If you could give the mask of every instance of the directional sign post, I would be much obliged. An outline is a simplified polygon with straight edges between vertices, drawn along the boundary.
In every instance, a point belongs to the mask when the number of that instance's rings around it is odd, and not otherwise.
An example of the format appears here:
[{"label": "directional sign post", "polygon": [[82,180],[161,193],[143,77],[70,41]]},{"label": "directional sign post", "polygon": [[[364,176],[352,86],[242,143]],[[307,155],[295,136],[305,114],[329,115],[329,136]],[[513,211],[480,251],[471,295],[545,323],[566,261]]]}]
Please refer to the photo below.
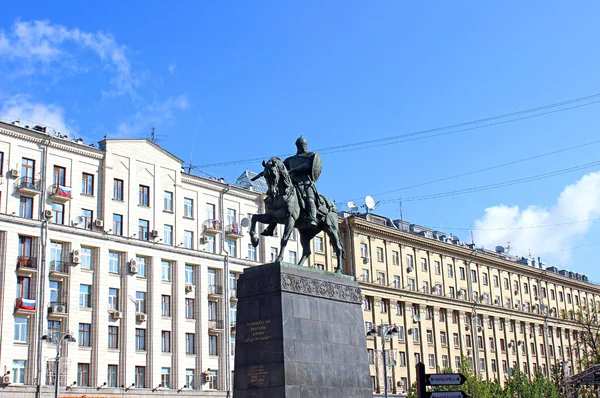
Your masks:
[{"label": "directional sign post", "polygon": [[468,398],[468,395],[462,391],[449,391],[445,392],[439,391],[441,392],[427,392],[426,395],[427,398]]},{"label": "directional sign post", "polygon": [[459,373],[457,374],[427,374],[425,378],[426,384],[430,386],[453,385],[462,385],[466,381],[466,377]]}]

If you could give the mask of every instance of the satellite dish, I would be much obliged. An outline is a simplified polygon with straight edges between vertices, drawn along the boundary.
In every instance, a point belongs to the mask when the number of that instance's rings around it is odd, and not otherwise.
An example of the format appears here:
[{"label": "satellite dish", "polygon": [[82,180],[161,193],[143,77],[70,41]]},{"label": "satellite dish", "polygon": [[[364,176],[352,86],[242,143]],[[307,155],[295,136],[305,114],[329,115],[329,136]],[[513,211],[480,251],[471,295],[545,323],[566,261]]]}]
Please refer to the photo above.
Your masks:
[{"label": "satellite dish", "polygon": [[77,216],[74,221],[74,225],[78,225],[84,222],[84,218],[81,216]]},{"label": "satellite dish", "polygon": [[505,248],[502,246],[496,246],[495,249],[496,253],[501,254],[505,252]]},{"label": "satellite dish", "polygon": [[374,199],[370,196],[366,196],[365,199],[365,207],[366,205],[367,209],[372,210],[375,208],[376,204]]},{"label": "satellite dish", "polygon": [[248,218],[243,218],[241,221],[241,226],[243,227],[247,227],[249,226],[249,222]]},{"label": "satellite dish", "polygon": [[420,315],[415,315],[414,314],[413,319],[415,322],[419,322],[420,320]]},{"label": "satellite dish", "polygon": [[356,211],[358,210],[358,206],[352,201],[349,201],[347,204],[347,205],[351,212]]}]

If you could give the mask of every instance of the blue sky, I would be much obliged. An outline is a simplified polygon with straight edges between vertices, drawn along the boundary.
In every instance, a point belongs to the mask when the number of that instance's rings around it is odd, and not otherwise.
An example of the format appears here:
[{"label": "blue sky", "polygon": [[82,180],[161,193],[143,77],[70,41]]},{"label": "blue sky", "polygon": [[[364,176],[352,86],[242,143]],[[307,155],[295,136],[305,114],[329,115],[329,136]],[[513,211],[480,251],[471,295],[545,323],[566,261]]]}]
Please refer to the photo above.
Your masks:
[{"label": "blue sky", "polygon": [[[208,173],[233,181],[245,168],[260,171],[260,162],[211,167],[205,165],[292,153],[295,139],[302,133],[314,149],[378,139],[495,116],[600,93],[599,4],[594,2],[563,3],[555,2],[442,2],[427,6],[395,2],[378,2],[376,6],[354,1],[304,2],[266,0],[229,2],[99,2],[4,2],[0,18],[0,118],[28,120],[51,126],[92,143],[106,137],[147,137],[154,126],[163,147]],[[400,206],[393,199],[442,193],[526,178],[599,161],[599,143],[466,176],[385,194],[382,193],[597,141],[599,104],[588,104],[577,108],[447,135],[323,155],[324,171],[318,185],[320,191],[335,199],[341,210],[349,199],[360,204],[367,193],[382,202],[375,212],[398,219]],[[600,217],[600,167],[596,165],[546,178],[471,193],[403,202],[403,219],[455,233],[467,242],[472,228],[476,243],[490,248],[510,242],[512,253],[539,255],[545,262],[583,272],[600,281],[595,261],[600,252],[600,229],[597,221],[581,222]]]}]

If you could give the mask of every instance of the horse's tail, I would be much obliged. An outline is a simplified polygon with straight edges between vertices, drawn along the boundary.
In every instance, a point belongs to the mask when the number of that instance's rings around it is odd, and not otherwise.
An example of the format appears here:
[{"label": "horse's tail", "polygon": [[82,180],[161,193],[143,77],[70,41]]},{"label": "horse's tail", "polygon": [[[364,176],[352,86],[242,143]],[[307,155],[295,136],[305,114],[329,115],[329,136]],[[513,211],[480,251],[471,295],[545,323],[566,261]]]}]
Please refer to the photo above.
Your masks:
[{"label": "horse's tail", "polygon": [[326,196],[319,194],[321,195],[319,195],[322,202],[323,203],[324,203],[326,207],[329,212],[333,211],[334,212],[337,214],[337,209],[334,203]]}]

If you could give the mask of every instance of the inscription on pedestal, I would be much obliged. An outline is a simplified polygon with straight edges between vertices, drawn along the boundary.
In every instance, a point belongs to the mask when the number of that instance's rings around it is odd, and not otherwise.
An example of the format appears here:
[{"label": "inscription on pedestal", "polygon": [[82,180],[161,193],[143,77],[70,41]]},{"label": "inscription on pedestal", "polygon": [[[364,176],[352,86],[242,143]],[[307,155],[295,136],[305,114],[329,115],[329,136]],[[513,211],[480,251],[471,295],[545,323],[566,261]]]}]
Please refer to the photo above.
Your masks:
[{"label": "inscription on pedestal", "polygon": [[272,337],[270,332],[271,320],[260,320],[258,321],[250,322],[245,325],[248,329],[249,335],[244,341],[246,343],[250,343],[260,341],[270,340]]},{"label": "inscription on pedestal", "polygon": [[269,375],[268,371],[264,365],[257,365],[255,366],[251,366],[248,370],[247,374],[249,387],[263,387],[268,385],[267,380]]}]

